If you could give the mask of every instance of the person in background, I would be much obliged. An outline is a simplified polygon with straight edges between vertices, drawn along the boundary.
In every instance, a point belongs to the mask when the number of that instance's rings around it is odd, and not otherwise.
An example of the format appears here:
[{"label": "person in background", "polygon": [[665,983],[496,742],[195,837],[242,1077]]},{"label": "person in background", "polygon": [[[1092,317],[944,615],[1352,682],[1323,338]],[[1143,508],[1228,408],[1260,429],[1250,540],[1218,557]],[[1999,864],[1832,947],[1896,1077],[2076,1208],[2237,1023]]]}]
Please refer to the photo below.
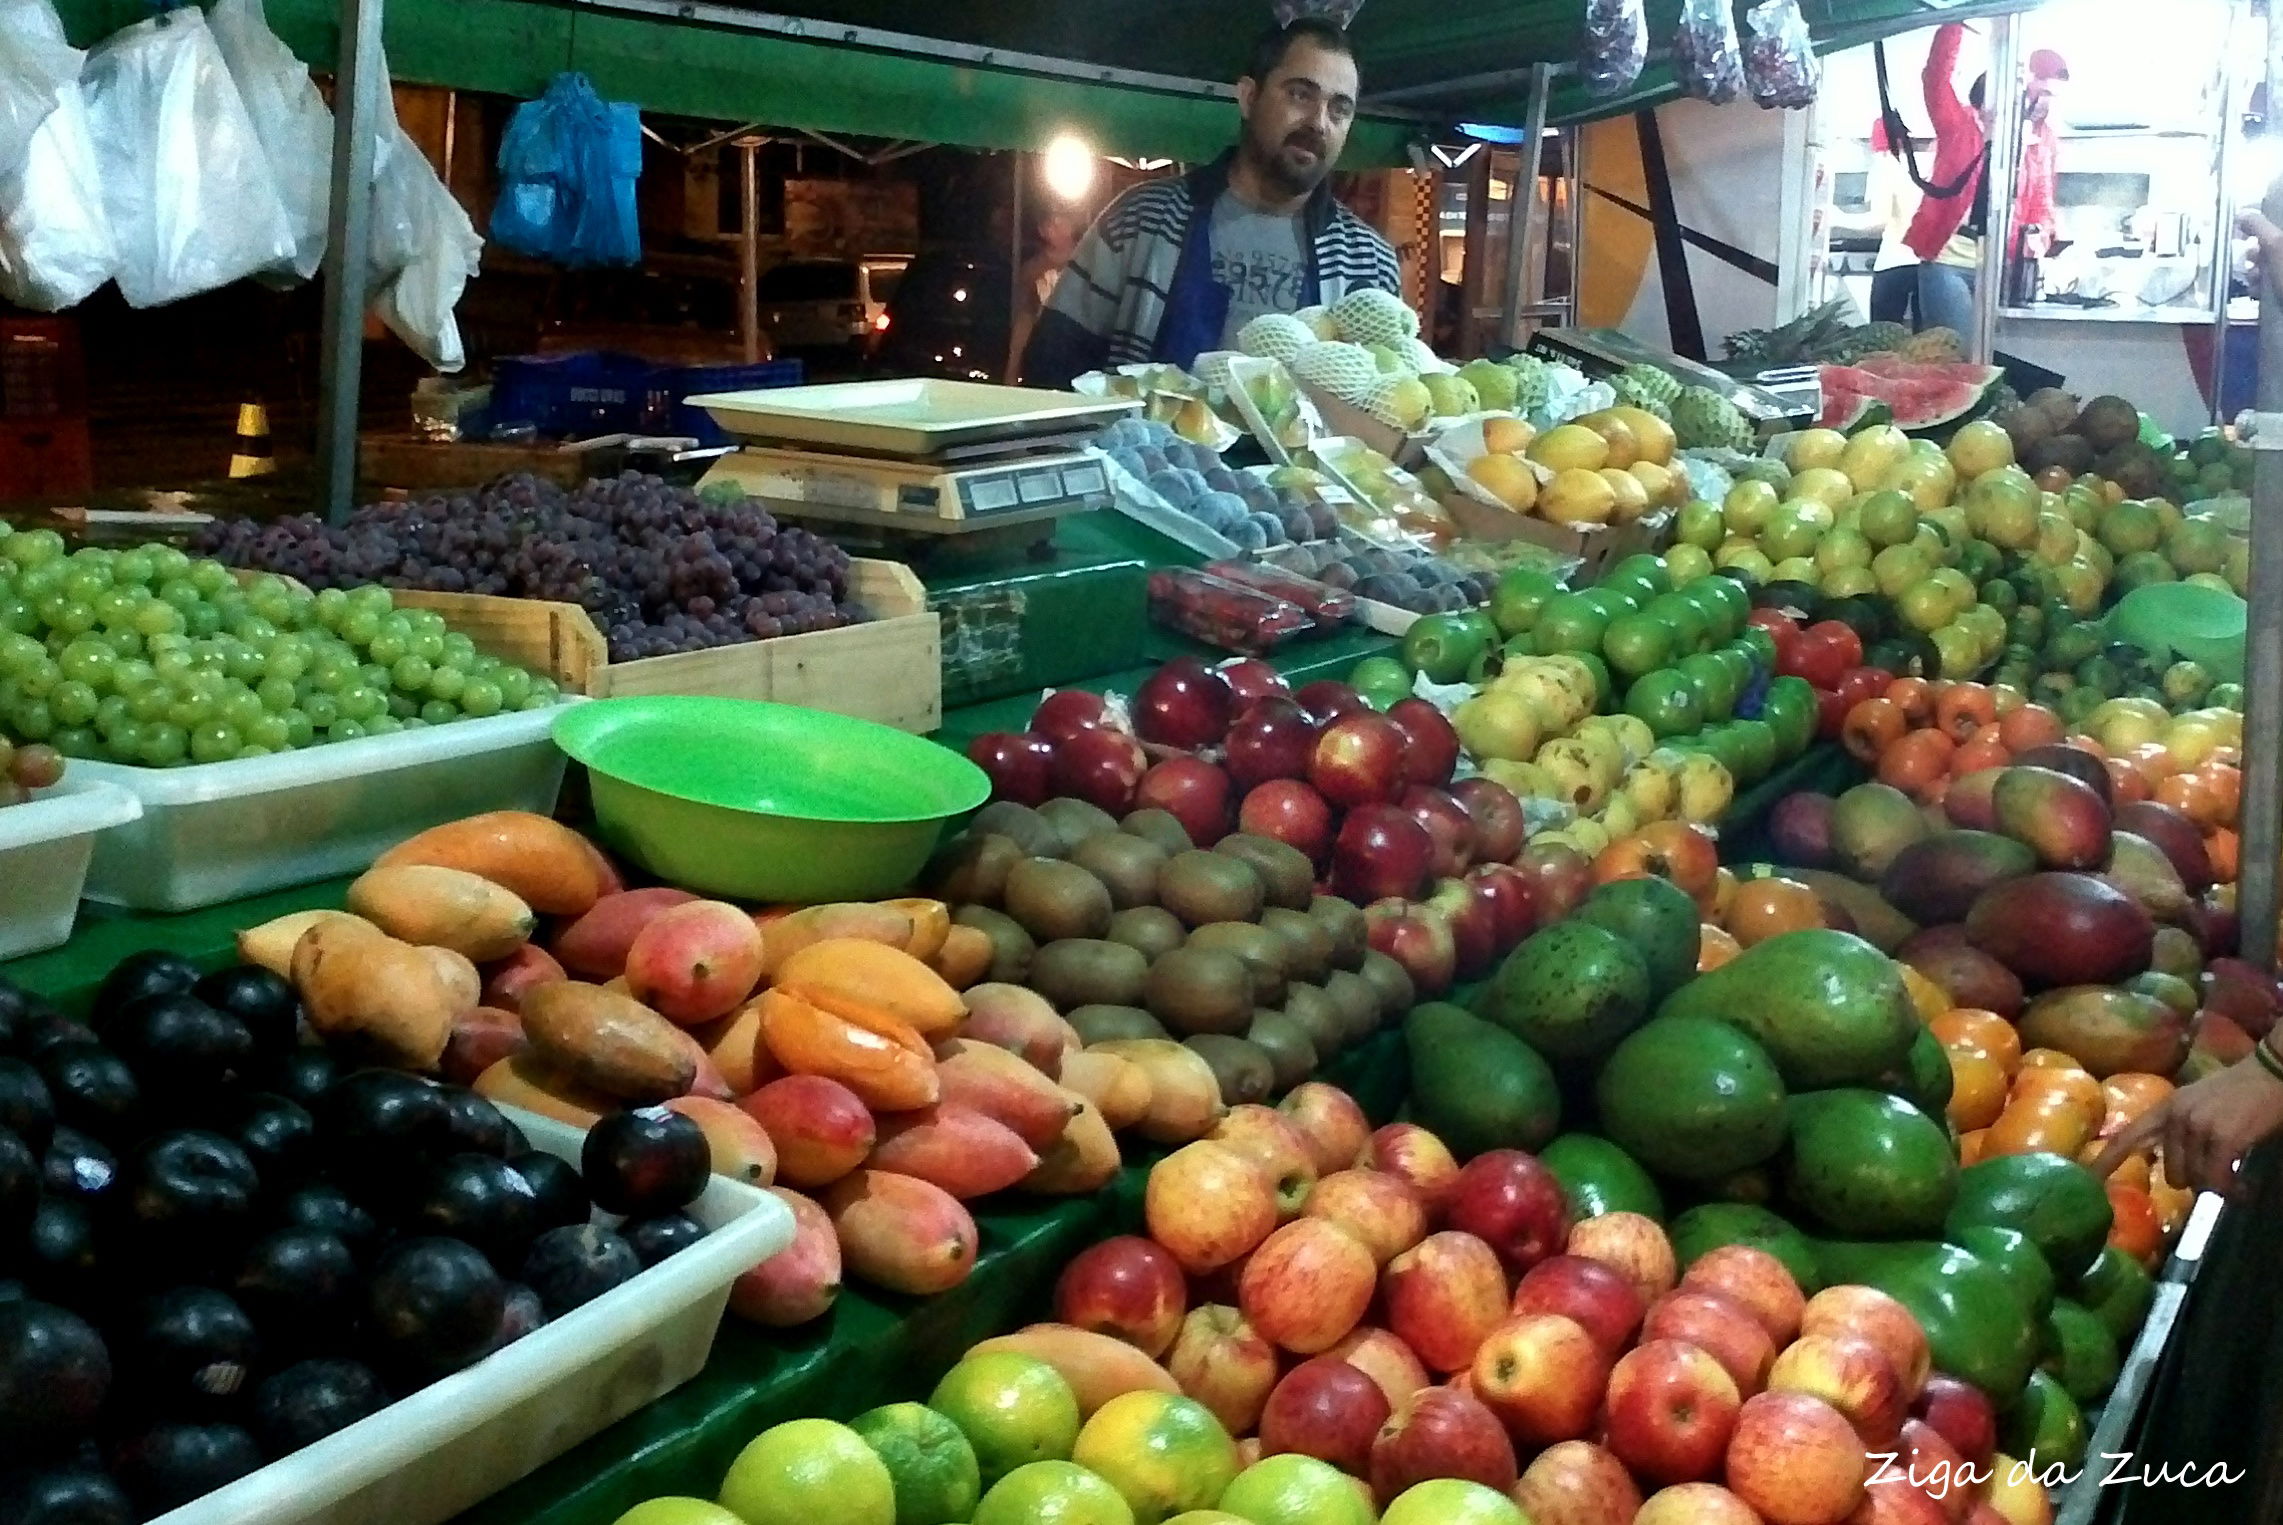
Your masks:
[{"label": "person in background", "polygon": [[1083,228],[1075,214],[1067,207],[1055,206],[1042,211],[1034,221],[1029,241],[1031,248],[1017,274],[1008,368],[1010,384],[1020,379],[1021,360],[1029,339],[1063,272],[1074,256]]},{"label": "person in background", "polygon": [[1921,262],[1918,275],[1919,327],[1947,327],[1964,334],[1973,324],[1974,288],[1988,203],[1986,179],[1989,116],[1986,75],[1977,78],[1962,101],[1954,80],[1966,30],[1964,24],[1947,23],[1938,28],[1922,76],[1923,99],[1935,134],[1935,156],[1928,189],[1906,232],[1905,241]]},{"label": "person in background", "polygon": [[1905,239],[1913,213],[1908,178],[1890,146],[1885,122],[1873,122],[1870,142],[1872,157],[1867,177],[1868,212],[1865,222],[1880,229],[1880,243],[1874,262],[1869,315],[1873,322],[1912,323],[1916,308],[1918,258]]},{"label": "person in background", "polygon": [[1331,303],[1365,286],[1401,293],[1397,256],[1383,237],[1333,198],[1327,181],[1346,143],[1360,90],[1357,67],[1346,32],[1322,19],[1304,18],[1262,35],[1235,89],[1242,130],[1235,148],[1185,176],[1154,180],[1131,188],[1111,203],[1082,241],[1030,335],[1020,369],[1027,385],[1064,389],[1077,374],[1118,364],[1159,361],[1187,367],[1202,352],[1231,348],[1244,325],[1260,314]]},{"label": "person in background", "polygon": [[[2050,49],[2037,49],[2029,57],[2019,175],[2013,211],[2012,256],[2039,259],[2050,253],[2058,235],[2056,198],[2058,135],[2053,113],[2057,83],[2069,80],[2069,70],[2061,55]],[[2024,238],[2033,227],[2037,232],[2034,245]]]}]

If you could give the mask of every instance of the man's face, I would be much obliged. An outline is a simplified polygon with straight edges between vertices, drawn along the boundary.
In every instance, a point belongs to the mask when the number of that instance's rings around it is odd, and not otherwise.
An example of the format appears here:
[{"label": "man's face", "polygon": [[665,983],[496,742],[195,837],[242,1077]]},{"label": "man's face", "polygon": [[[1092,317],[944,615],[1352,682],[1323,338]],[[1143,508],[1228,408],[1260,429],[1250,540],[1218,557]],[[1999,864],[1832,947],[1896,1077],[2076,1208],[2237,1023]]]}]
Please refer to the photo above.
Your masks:
[{"label": "man's face", "polygon": [[1297,196],[1313,191],[1338,161],[1354,116],[1359,78],[1353,58],[1301,40],[1289,48],[1284,59],[1265,80],[1241,79],[1236,93],[1244,127],[1243,149],[1247,157],[1270,182]]}]

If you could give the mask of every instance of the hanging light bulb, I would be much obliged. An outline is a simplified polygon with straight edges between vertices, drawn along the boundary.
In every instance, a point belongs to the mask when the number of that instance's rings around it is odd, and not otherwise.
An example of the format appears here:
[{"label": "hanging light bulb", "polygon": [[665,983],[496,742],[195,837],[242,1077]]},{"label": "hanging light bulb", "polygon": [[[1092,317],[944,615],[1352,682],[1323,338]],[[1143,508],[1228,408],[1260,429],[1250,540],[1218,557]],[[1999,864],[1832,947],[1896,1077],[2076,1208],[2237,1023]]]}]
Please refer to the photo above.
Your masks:
[{"label": "hanging light bulb", "polygon": [[1051,140],[1044,153],[1042,171],[1046,185],[1053,194],[1064,201],[1077,202],[1084,200],[1092,190],[1097,172],[1096,157],[1087,143],[1073,133],[1062,133]]}]

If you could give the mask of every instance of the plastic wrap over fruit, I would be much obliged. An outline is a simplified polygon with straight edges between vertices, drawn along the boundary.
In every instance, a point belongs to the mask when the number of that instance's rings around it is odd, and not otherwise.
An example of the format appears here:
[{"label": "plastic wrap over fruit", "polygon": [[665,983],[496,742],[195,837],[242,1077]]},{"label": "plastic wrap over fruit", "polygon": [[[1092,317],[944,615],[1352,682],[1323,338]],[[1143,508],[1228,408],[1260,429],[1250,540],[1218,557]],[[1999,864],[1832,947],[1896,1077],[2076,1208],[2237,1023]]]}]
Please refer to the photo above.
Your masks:
[{"label": "plastic wrap over fruit", "polygon": [[1353,594],[1273,564],[1228,560],[1207,564],[1206,573],[1274,597],[1282,598],[1302,608],[1320,627],[1328,628],[1351,621],[1358,610]]},{"label": "plastic wrap over fruit", "polygon": [[1744,90],[1744,67],[1730,0],[1684,0],[1673,44],[1673,65],[1676,82],[1683,94],[1718,105],[1735,100]]},{"label": "plastic wrap over fruit", "polygon": [[1685,453],[1677,458],[1690,483],[1691,495],[1694,499],[1718,504],[1722,502],[1734,484],[1734,478],[1728,471],[1714,461]]},{"label": "plastic wrap over fruit", "polygon": [[1618,95],[1632,87],[1641,73],[1647,57],[1647,25],[1643,0],[1587,0],[1584,24],[1584,45],[1579,68],[1587,95],[1600,98]]},{"label": "plastic wrap over fruit", "polygon": [[1566,365],[1553,364],[1546,366],[1547,392],[1545,402],[1529,414],[1529,422],[1541,431],[1590,413],[1615,407],[1617,398],[1615,390],[1608,382],[1590,380],[1584,373]]},{"label": "plastic wrap over fruit", "polygon": [[1289,640],[1317,627],[1306,611],[1290,601],[1191,568],[1161,568],[1151,573],[1146,586],[1151,619],[1203,643],[1248,655],[1264,655]]},{"label": "plastic wrap over fruit", "polygon": [[1744,67],[1753,100],[1766,109],[1798,109],[1814,104],[1819,92],[1822,67],[1813,47],[1810,31],[1795,0],[1763,0],[1747,9]]}]

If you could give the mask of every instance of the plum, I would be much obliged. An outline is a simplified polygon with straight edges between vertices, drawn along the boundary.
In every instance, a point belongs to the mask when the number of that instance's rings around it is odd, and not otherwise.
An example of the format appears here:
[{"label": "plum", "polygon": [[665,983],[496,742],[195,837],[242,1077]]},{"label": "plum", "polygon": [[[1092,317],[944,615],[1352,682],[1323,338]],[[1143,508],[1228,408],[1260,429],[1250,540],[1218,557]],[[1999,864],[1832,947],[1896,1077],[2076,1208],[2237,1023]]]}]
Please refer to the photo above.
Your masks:
[{"label": "plum", "polygon": [[352,1360],[329,1358],[302,1361],[270,1375],[255,1390],[252,1402],[252,1422],[255,1434],[270,1453],[284,1456],[385,1408],[389,1399],[377,1376],[366,1366]]},{"label": "plum", "polygon": [[512,1157],[507,1163],[525,1178],[535,1194],[541,1230],[585,1224],[590,1219],[592,1209],[587,1190],[576,1168],[559,1157],[539,1151],[530,1151]]},{"label": "plum", "polygon": [[274,972],[255,965],[237,965],[208,974],[191,987],[190,993],[210,1006],[239,1020],[246,1028],[256,1049],[269,1054],[291,1049],[298,1042],[302,1013],[301,1003],[291,984]]},{"label": "plum", "polygon": [[457,1153],[434,1167],[413,1201],[409,1219],[419,1230],[461,1239],[482,1251],[495,1266],[507,1271],[518,1265],[543,1227],[537,1195],[526,1177],[504,1161],[481,1153]]},{"label": "plum", "polygon": [[639,1262],[646,1269],[702,1240],[708,1233],[704,1225],[686,1213],[674,1212],[645,1218],[631,1219],[620,1225],[620,1233],[634,1251]]},{"label": "plum", "polygon": [[522,1270],[522,1279],[537,1292],[549,1316],[558,1317],[622,1284],[643,1269],[632,1247],[617,1233],[593,1224],[551,1229],[537,1238]]},{"label": "plum", "polygon": [[262,1456],[253,1436],[235,1424],[160,1423],[127,1439],[117,1449],[114,1459],[118,1476],[144,1515],[160,1514],[220,1488],[261,1466]]},{"label": "plum", "polygon": [[606,1211],[628,1216],[645,1216],[683,1208],[704,1190],[711,1173],[711,1151],[703,1130],[694,1120],[663,1107],[649,1107],[606,1115],[591,1127],[581,1150],[581,1172],[595,1203]]},{"label": "plum", "polygon": [[504,1283],[482,1252],[461,1240],[439,1237],[418,1237],[398,1242],[385,1253],[366,1287],[366,1323],[382,1365],[417,1378],[431,1378],[460,1368],[483,1353],[497,1329],[506,1298]]}]

